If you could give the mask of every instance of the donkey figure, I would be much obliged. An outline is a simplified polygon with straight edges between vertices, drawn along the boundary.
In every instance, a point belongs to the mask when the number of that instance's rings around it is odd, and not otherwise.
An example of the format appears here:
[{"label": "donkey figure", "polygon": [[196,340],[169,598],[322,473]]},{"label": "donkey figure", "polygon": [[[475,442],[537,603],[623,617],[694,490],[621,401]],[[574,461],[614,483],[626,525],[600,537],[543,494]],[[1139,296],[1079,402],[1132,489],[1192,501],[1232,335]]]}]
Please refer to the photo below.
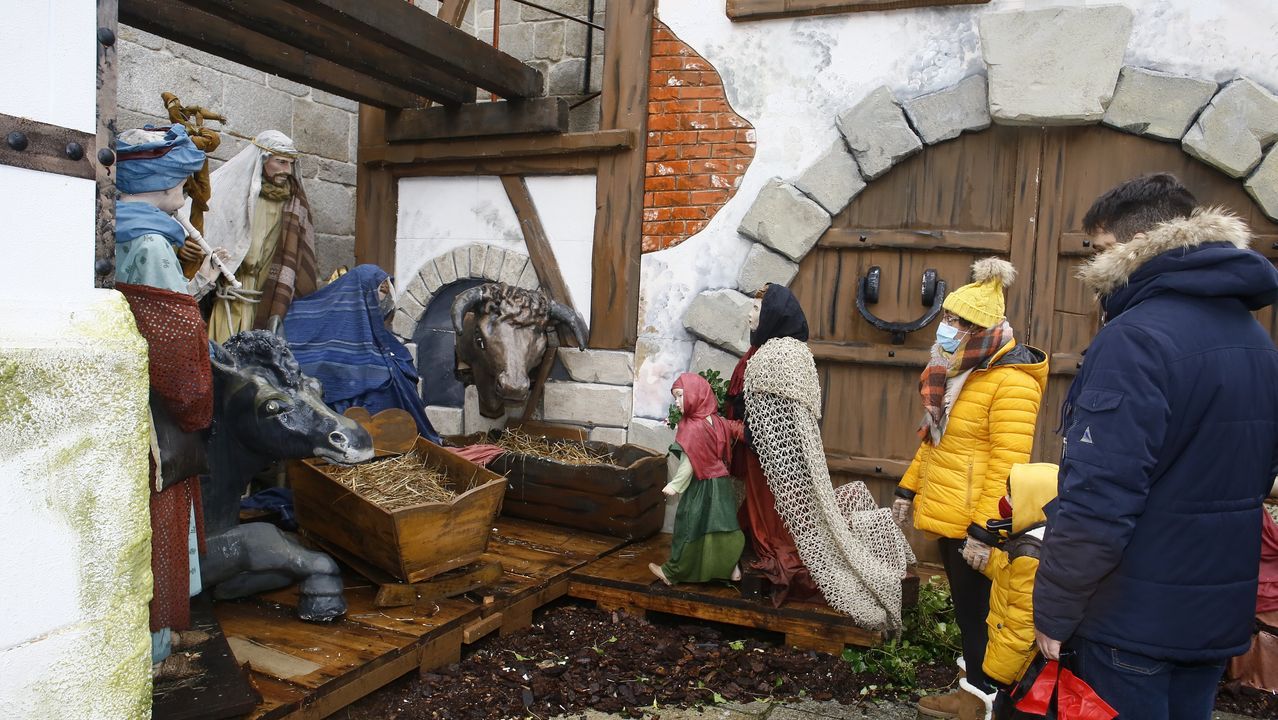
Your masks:
[{"label": "donkey figure", "polygon": [[201,583],[218,599],[242,597],[301,581],[298,614],[304,620],[331,620],[346,613],[339,567],[328,555],[306,549],[295,538],[266,523],[238,524],[239,502],[252,476],[277,460],[318,456],[335,463],[353,464],[373,457],[372,439],[358,423],[331,410],[323,403],[320,382],[304,375],[283,340],[268,331],[248,331],[233,336],[222,346],[210,342],[210,357],[214,379],[213,425],[209,433],[180,433],[161,412],[155,417],[165,479],[199,473],[206,457],[209,475],[201,490],[207,553],[201,558]]}]

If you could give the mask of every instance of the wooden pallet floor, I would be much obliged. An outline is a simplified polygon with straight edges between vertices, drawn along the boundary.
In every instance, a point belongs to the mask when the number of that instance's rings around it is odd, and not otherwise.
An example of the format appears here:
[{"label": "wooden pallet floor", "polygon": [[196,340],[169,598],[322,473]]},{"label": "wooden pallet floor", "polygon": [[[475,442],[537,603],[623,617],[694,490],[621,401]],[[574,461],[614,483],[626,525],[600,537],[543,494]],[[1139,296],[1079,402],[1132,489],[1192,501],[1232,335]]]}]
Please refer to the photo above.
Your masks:
[{"label": "wooden pallet floor", "polygon": [[499,518],[483,559],[501,561],[505,573],[497,585],[483,591],[477,599],[464,597],[440,601],[426,608],[379,608],[373,603],[378,587],[355,573],[348,573],[345,593],[349,611],[343,619],[327,624],[304,623],[295,617],[296,586],[247,599],[215,603],[214,612],[238,662],[251,665],[250,678],[264,700],[249,717],[255,720],[322,718],[413,670],[429,670],[458,660],[463,643],[475,641],[492,631],[513,632],[529,626],[534,609],[567,593],[569,572],[623,545],[626,541],[517,519]]},{"label": "wooden pallet floor", "polygon": [[649,539],[628,545],[572,572],[568,592],[570,596],[594,601],[603,609],[623,608],[633,611],[657,611],[686,617],[745,626],[784,633],[788,644],[833,653],[840,653],[845,646],[876,646],[882,643],[882,634],[856,626],[847,616],[833,610],[823,603],[788,601],[779,608],[774,608],[769,600],[743,598],[739,590],[725,583],[683,584],[668,587],[657,581],[647,567],[649,563],[662,564],[669,556],[670,534],[659,534]]}]

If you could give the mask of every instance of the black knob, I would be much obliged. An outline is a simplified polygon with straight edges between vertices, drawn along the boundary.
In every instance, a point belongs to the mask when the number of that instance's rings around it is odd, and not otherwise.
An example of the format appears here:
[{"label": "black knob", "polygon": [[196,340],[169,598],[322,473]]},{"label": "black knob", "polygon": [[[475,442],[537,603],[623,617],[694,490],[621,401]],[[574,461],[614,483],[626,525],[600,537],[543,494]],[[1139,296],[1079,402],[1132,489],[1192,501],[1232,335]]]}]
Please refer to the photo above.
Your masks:
[{"label": "black knob", "polygon": [[114,269],[113,262],[106,258],[100,258],[95,263],[95,273],[98,275],[105,275],[110,273]]},{"label": "black knob", "polygon": [[860,234],[859,237],[859,241],[862,242],[867,242],[868,240],[868,235],[866,234]]},{"label": "black knob", "polygon": [[104,166],[111,166],[115,161],[115,156],[112,150],[105,148],[98,150],[97,159],[100,164]]},{"label": "black knob", "polygon": [[1271,249],[1278,250],[1278,242],[1274,242]]},{"label": "black knob", "polygon": [[895,351],[890,351],[892,350],[888,351],[888,357],[890,358],[894,358],[895,356]]},{"label": "black knob", "polygon": [[66,145],[65,151],[68,158],[74,161],[78,161],[84,158],[84,148],[79,143],[71,142]]},{"label": "black knob", "polygon": [[1091,240],[1089,239],[1084,239],[1082,243],[1084,247],[1090,247],[1091,245]]},{"label": "black knob", "polygon": [[109,47],[114,45],[116,41],[115,33],[110,28],[98,28],[97,35],[98,42],[104,46]]},{"label": "black knob", "polygon": [[12,131],[7,135],[6,140],[7,144],[14,150],[19,151],[25,150],[28,146],[28,139],[24,132],[18,131]]},{"label": "black knob", "polygon": [[882,473],[884,469],[880,466],[876,466],[875,468],[875,472],[878,473]]}]

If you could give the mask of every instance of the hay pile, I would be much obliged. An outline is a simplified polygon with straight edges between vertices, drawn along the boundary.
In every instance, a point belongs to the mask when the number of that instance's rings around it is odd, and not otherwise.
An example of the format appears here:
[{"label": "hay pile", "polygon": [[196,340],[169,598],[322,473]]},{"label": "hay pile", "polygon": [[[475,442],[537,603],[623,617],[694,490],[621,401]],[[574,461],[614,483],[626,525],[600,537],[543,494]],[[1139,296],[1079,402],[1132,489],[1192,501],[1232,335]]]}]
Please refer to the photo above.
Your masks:
[{"label": "hay pile", "polygon": [[[459,494],[449,482],[446,472],[418,451],[414,450],[402,455],[346,467],[334,466],[327,469],[328,475],[350,490],[385,510],[392,511],[429,502],[449,502]],[[476,479],[472,476],[461,493],[472,488]]]},{"label": "hay pile", "polygon": [[582,442],[567,440],[553,440],[543,436],[534,436],[517,429],[512,428],[504,431],[495,444],[512,454],[541,458],[568,465],[576,466],[602,464],[608,465],[612,464],[609,452],[591,449]]}]

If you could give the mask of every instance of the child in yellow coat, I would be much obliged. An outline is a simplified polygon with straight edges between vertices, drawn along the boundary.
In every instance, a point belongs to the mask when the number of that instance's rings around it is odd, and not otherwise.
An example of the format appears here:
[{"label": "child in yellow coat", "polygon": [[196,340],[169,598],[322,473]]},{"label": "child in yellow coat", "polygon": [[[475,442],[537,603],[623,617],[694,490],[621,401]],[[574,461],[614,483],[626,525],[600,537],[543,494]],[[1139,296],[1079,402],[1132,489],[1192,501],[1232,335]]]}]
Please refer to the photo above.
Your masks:
[{"label": "child in yellow coat", "polygon": [[[1056,497],[1058,468],[1053,463],[1015,464],[1008,475],[1009,494],[999,505],[1005,519],[1011,519],[1006,538],[1000,547],[991,549],[989,561],[983,572],[991,581],[990,610],[987,620],[987,645],[983,665],[984,674],[1004,688],[1010,688],[1025,674],[1036,654],[1032,598],[1042,539],[1046,524],[1044,506]],[[973,688],[963,687],[985,701],[986,718],[990,718],[999,705],[998,717],[1013,717],[1010,699],[1005,691],[988,695]]]}]

